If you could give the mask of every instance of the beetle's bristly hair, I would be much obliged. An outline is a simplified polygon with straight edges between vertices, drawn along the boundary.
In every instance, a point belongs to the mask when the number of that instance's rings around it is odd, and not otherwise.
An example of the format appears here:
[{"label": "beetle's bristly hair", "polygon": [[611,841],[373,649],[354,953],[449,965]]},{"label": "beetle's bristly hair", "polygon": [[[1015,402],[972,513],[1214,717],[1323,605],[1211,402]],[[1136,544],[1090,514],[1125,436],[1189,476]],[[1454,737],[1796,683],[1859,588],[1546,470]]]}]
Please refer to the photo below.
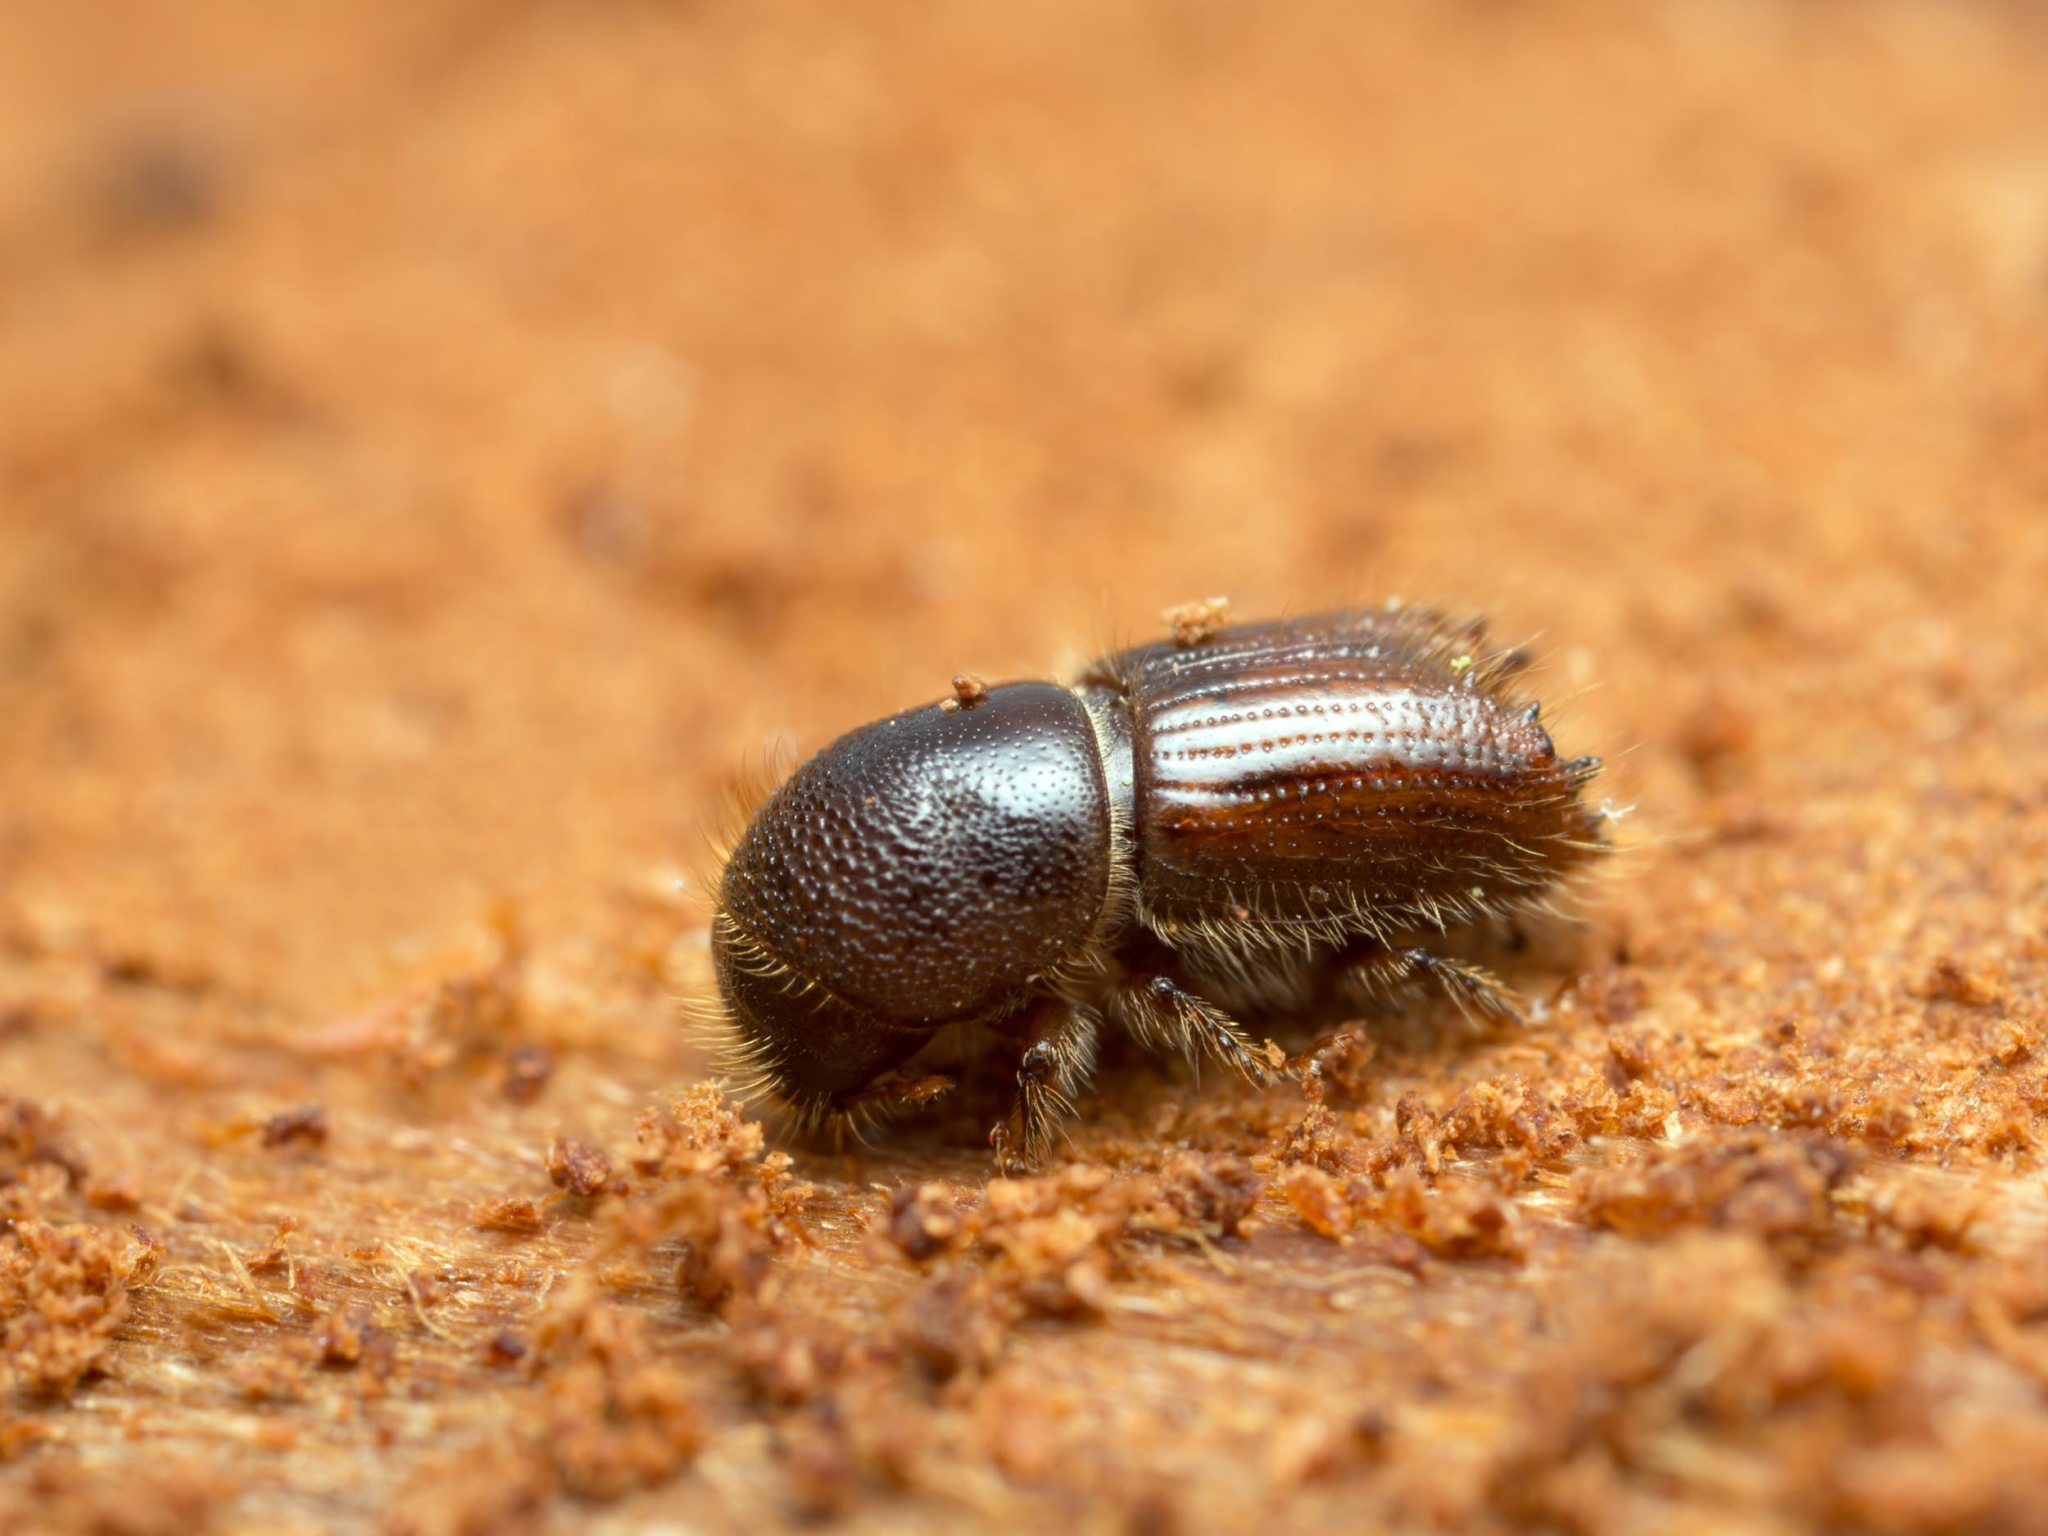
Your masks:
[{"label": "beetle's bristly hair", "polygon": [[[793,1108],[786,1065],[778,1052],[771,1050],[721,996],[686,998],[681,1006],[691,1042],[711,1056],[716,1073],[725,1081],[728,1093],[747,1108]],[[794,979],[793,972],[747,935],[722,908],[714,918],[712,943],[730,964],[749,973],[787,983]]]},{"label": "beetle's bristly hair", "polygon": [[720,787],[715,796],[712,812],[705,825],[705,833],[718,868],[727,863],[756,815],[782,785],[794,767],[792,751],[779,740],[765,748],[758,757],[749,756]]},{"label": "beetle's bristly hair", "polygon": [[[1236,985],[1257,987],[1262,970],[1280,960],[1306,965],[1358,938],[1386,944],[1402,933],[1424,930],[1440,933],[1505,919],[1523,911],[1548,911],[1562,886],[1534,865],[1526,871],[1498,870],[1490,872],[1496,888],[1488,893],[1470,887],[1460,894],[1428,893],[1396,906],[1378,907],[1362,899],[1326,914],[1306,918],[1275,916],[1276,902],[1255,892],[1234,893],[1229,903],[1247,915],[1171,923],[1140,917],[1173,948]],[[1587,848],[1587,852],[1606,851],[1602,844]]]},{"label": "beetle's bristly hair", "polygon": [[752,1107],[779,1096],[784,1076],[781,1063],[743,1028],[723,999],[690,998],[680,1004],[689,1042],[710,1057],[715,1075],[724,1083],[727,1093],[743,1106]]}]

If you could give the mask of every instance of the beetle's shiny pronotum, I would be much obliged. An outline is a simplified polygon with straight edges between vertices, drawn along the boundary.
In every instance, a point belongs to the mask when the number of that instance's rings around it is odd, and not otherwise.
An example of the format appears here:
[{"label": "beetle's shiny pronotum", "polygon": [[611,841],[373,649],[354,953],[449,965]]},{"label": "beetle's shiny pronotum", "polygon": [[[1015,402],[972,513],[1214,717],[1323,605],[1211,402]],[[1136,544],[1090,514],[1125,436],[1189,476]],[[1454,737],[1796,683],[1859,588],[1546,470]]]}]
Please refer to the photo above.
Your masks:
[{"label": "beetle's shiny pronotum", "polygon": [[952,1026],[981,1026],[1018,1052],[1017,1107],[991,1138],[1006,1163],[1015,1137],[1036,1163],[1091,1071],[1105,1018],[1151,1045],[1216,1057],[1257,1080],[1270,1068],[1232,1014],[1304,996],[1319,976],[1367,993],[1432,978],[1468,1010],[1512,1015],[1515,999],[1483,968],[1432,953],[1428,938],[1529,905],[1603,848],[1600,812],[1581,799],[1599,759],[1558,757],[1535,703],[1514,693],[1523,653],[1486,647],[1483,625],[1395,605],[1194,632],[1103,658],[1072,684],[956,682],[955,697],[853,730],[801,765],[761,806],[731,849],[720,880],[712,940],[728,1058],[745,1083],[814,1121],[919,1099],[948,1081],[916,1070],[913,1058]]}]

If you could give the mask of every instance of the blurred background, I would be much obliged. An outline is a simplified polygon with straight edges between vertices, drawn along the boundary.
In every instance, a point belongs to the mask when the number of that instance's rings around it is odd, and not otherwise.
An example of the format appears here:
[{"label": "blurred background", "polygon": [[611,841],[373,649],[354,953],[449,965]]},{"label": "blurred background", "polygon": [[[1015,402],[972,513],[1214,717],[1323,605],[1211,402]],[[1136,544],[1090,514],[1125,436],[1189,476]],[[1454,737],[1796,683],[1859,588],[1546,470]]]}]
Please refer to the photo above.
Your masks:
[{"label": "blurred background", "polygon": [[351,6],[114,2],[0,14],[0,887],[37,943],[82,943],[231,983],[302,1019],[375,995],[430,957],[439,936],[508,898],[544,927],[699,860],[703,813],[742,766],[941,692],[954,671],[1031,676],[1154,630],[1163,605],[1222,592],[1242,617],[1398,594],[1491,610],[1501,635],[1544,648],[1574,747],[1623,754],[1618,788],[1682,827],[1727,733],[1758,754],[1825,728],[1846,695],[1913,687],[2009,661],[1992,620],[2042,569],[2044,319],[2048,321],[2048,63],[2037,7],[1960,4],[1538,3],[972,5],[493,0]]}]

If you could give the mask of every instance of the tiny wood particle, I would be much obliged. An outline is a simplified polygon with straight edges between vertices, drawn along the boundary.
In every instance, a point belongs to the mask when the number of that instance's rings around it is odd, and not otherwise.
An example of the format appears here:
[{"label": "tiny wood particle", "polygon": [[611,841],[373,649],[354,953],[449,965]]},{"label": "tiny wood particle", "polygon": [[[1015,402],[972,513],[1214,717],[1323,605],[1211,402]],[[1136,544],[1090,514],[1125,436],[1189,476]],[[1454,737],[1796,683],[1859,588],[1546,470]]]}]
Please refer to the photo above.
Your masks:
[{"label": "tiny wood particle", "polygon": [[1236,1016],[1307,1000],[1324,981],[1367,996],[1426,978],[1473,1012],[1512,1016],[1517,1002],[1486,970],[1433,953],[1426,938],[1528,906],[1604,848],[1601,813],[1581,797],[1600,761],[1558,756],[1534,702],[1513,691],[1527,656],[1486,646],[1483,624],[1398,605],[1222,628],[1219,600],[1175,618],[1173,639],[1100,659],[1072,685],[956,679],[952,698],[851,731],[801,766],[764,803],[735,843],[720,880],[712,944],[722,1003],[717,1035],[741,1087],[784,1103],[806,1121],[860,1119],[930,1098],[947,1083],[912,1062],[942,1031],[978,1026],[1018,1056],[1014,1115],[990,1135],[1000,1161],[1039,1161],[1091,1072],[1105,1020],[1149,1045],[1213,1057],[1257,1082],[1272,1070]]}]

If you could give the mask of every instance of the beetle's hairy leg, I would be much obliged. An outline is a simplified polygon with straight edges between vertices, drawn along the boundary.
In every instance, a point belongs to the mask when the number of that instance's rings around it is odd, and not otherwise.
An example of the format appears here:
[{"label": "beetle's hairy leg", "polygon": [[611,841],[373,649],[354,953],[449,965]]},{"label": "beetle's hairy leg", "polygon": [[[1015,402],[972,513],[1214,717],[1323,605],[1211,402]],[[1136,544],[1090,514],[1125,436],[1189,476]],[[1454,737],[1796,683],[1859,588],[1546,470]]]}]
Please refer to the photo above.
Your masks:
[{"label": "beetle's hairy leg", "polygon": [[830,1126],[834,1151],[849,1156],[855,1147],[868,1147],[871,1135],[881,1130],[894,1118],[937,1100],[958,1085],[955,1077],[938,1073],[912,1077],[897,1073],[886,1075],[863,1089],[836,1097],[825,1114]]},{"label": "beetle's hairy leg", "polygon": [[842,1097],[839,1102],[843,1108],[870,1107],[883,1110],[917,1107],[933,1101],[957,1086],[957,1079],[948,1074],[934,1073],[909,1078],[900,1074],[888,1076],[854,1093]]},{"label": "beetle's hairy leg", "polygon": [[[1011,1120],[996,1125],[989,1139],[1000,1172],[1008,1173],[1019,1167],[1041,1167],[1049,1156],[1062,1122],[1076,1114],[1073,1096],[1081,1090],[1092,1073],[1098,1050],[1099,1022],[1093,1010],[1063,999],[1047,1001],[1037,1012],[1037,1028],[1029,1035],[1017,1075],[1018,1093]],[[1016,1125],[1016,1140],[1012,1137],[1011,1122]],[[1021,1161],[1015,1141],[1021,1140]]]},{"label": "beetle's hairy leg", "polygon": [[1373,956],[1346,966],[1341,978],[1342,985],[1353,994],[1364,998],[1382,997],[1420,978],[1435,982],[1467,1018],[1520,1022],[1526,1017],[1520,997],[1485,968],[1472,963],[1444,958],[1421,948],[1404,948]]},{"label": "beetle's hairy leg", "polygon": [[1206,1053],[1261,1087],[1271,1083],[1276,1064],[1247,1038],[1240,1027],[1217,1006],[1162,974],[1130,978],[1111,993],[1110,1004],[1118,1020],[1141,1043],[1152,1049],[1177,1050],[1194,1066]]}]

